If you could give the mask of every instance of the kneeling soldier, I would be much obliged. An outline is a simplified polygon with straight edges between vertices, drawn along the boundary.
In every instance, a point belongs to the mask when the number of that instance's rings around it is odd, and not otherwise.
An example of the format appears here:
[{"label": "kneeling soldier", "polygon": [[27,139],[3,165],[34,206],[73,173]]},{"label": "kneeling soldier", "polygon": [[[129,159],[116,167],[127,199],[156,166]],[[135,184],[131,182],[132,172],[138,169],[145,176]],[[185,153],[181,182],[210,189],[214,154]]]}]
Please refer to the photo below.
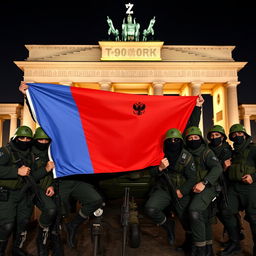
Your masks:
[{"label": "kneeling soldier", "polygon": [[148,216],[158,225],[162,226],[166,230],[170,245],[173,245],[174,241],[174,222],[167,218],[164,211],[169,205],[172,208],[181,222],[185,231],[187,232],[186,239],[188,239],[189,233],[189,225],[187,217],[188,215],[187,210],[190,200],[191,190],[196,181],[196,171],[193,159],[191,155],[184,147],[183,138],[179,130],[173,128],[167,131],[164,143],[164,151],[165,157],[159,166],[155,167],[150,170],[152,174],[158,176],[158,181],[153,189],[145,206],[145,210]]}]

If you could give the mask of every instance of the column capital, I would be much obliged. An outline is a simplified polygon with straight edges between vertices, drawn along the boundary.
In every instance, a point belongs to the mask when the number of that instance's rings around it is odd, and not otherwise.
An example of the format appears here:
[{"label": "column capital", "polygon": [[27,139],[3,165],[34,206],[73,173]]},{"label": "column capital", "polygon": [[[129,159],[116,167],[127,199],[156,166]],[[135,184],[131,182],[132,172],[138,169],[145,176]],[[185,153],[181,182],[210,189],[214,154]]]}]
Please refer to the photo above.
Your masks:
[{"label": "column capital", "polygon": [[152,82],[153,87],[163,87],[165,83],[164,81],[156,81]]},{"label": "column capital", "polygon": [[12,120],[14,117],[16,119],[18,116],[18,114],[14,113],[10,114],[9,114]]},{"label": "column capital", "polygon": [[111,89],[111,81],[102,81],[98,82],[100,86],[100,89],[106,91],[110,91]]},{"label": "column capital", "polygon": [[245,118],[249,118],[250,120],[251,115],[249,114],[244,114],[243,117]]},{"label": "column capital", "polygon": [[227,83],[226,81],[226,86],[229,87],[235,87],[240,84],[240,81],[228,81]]},{"label": "column capital", "polygon": [[202,86],[204,82],[200,81],[191,81],[190,84],[191,90],[191,94],[192,96],[196,96],[200,94],[201,94],[201,86]]},{"label": "column capital", "polygon": [[190,83],[191,87],[200,87],[205,83],[202,81],[191,81]]},{"label": "column capital", "polygon": [[72,86],[73,82],[71,81],[60,81],[59,84],[61,85]]},{"label": "column capital", "polygon": [[153,83],[152,81],[153,93],[155,95],[163,95],[163,89],[165,82],[161,81],[154,81]]}]

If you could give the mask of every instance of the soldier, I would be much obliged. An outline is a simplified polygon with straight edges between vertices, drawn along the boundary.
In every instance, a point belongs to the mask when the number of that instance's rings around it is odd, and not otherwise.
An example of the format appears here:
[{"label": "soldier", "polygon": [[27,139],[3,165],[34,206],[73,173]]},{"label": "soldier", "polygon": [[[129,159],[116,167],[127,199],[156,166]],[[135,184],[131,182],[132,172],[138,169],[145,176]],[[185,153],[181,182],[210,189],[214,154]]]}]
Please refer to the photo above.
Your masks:
[{"label": "soldier", "polygon": [[192,256],[196,256],[213,255],[212,242],[212,233],[210,221],[210,217],[212,217],[212,213],[210,210],[211,202],[216,198],[217,194],[216,187],[219,177],[222,172],[222,168],[220,163],[211,149],[208,148],[202,137],[202,134],[199,128],[193,126],[185,130],[186,145],[188,150],[193,156],[195,162],[197,182],[193,189],[194,193],[189,208],[190,223],[193,243],[192,252]]},{"label": "soldier", "polygon": [[236,218],[237,213],[241,210],[245,210],[245,219],[249,222],[254,243],[253,255],[256,255],[256,205],[256,199],[255,195],[256,191],[256,150],[256,145],[250,141],[253,139],[247,133],[243,125],[239,124],[235,124],[230,127],[229,138],[233,143],[233,148],[231,164],[227,171],[229,180],[228,197],[230,207],[223,214],[224,223],[231,241],[228,245],[219,255],[224,256],[231,255],[240,251],[241,249],[239,241],[239,225]]},{"label": "soldier", "polygon": [[93,214],[94,211],[101,207],[103,203],[103,199],[92,184],[81,181],[80,175],[76,175],[74,176],[70,176],[56,179],[59,181],[59,190],[62,203],[64,210],[63,215],[67,216],[71,209],[70,200],[80,201],[81,206],[80,210],[70,222],[66,224],[67,234],[67,240],[69,247],[74,248],[76,247],[76,242],[75,240],[78,228],[84,222],[89,220],[89,216]]},{"label": "soldier", "polygon": [[[101,196],[97,191],[94,186],[81,180],[81,176],[77,175],[75,176],[71,176],[55,179],[57,184],[58,184],[62,207],[63,210],[62,215],[67,215],[70,211],[71,207],[70,203],[70,199],[81,202],[81,208],[71,222],[67,223],[66,227],[67,229],[67,241],[70,248],[75,248],[75,239],[78,227],[84,222],[88,220],[90,215],[96,210],[103,205],[103,200]],[[21,82],[21,84],[18,89],[25,95],[28,86],[25,82]]]},{"label": "soldier", "polygon": [[[47,242],[47,238],[50,233],[50,240],[52,244],[53,255],[58,256],[64,255],[63,248],[61,243],[59,225],[55,223],[56,221],[56,215],[57,211],[55,201],[54,203],[53,197],[55,193],[53,179],[53,175],[50,171],[46,176],[39,180],[40,196],[41,201],[35,198],[34,202],[36,206],[40,209],[42,213],[39,219],[39,228],[37,238],[36,240],[37,244],[38,255],[43,256],[48,256]],[[40,168],[46,166],[49,160],[48,155],[48,150],[50,143],[50,139],[40,126],[35,131],[33,145],[31,150],[34,156],[36,168]]]},{"label": "soldier", "polygon": [[39,179],[45,176],[53,167],[52,162],[48,162],[44,168],[35,169],[34,165],[33,156],[30,150],[32,143],[31,144],[33,135],[32,131],[28,126],[21,126],[16,129],[15,133],[8,144],[0,149],[0,256],[4,255],[8,240],[12,232],[14,232],[14,240],[12,252],[12,256],[23,256],[28,255],[22,248],[26,239],[27,227],[31,217],[33,208],[32,198],[34,194],[29,191],[26,184],[28,180]]},{"label": "soldier", "polygon": [[[207,138],[209,142],[208,147],[214,152],[216,156],[219,160],[223,168],[224,172],[230,164],[231,157],[232,153],[232,148],[226,140],[227,136],[225,135],[225,131],[223,127],[219,125],[214,125],[209,131],[207,135]],[[218,198],[218,208],[223,209],[224,207],[228,207],[227,192],[227,179],[226,181],[225,173],[222,173],[220,177],[221,194]],[[221,210],[220,210],[217,215],[221,222],[223,223],[221,214]]]},{"label": "soldier", "polygon": [[[216,156],[219,160],[222,166],[224,171],[220,177],[221,194],[219,196],[217,201],[218,203],[218,210],[217,215],[222,224],[224,225],[223,220],[222,213],[224,209],[229,207],[228,204],[228,199],[227,194],[228,186],[227,173],[225,172],[230,165],[231,161],[232,152],[232,148],[228,142],[226,141],[227,137],[225,133],[225,131],[223,127],[219,125],[214,125],[209,131],[207,135],[208,141],[209,139],[209,143],[208,145],[210,149],[212,149]],[[239,213],[237,216],[237,220],[239,224],[240,228],[240,240],[244,239],[244,235],[242,231],[241,217]],[[225,243],[223,244],[226,245],[229,241]]]},{"label": "soldier", "polygon": [[[167,131],[164,142],[164,152],[165,156],[161,161],[160,165],[150,170],[154,174],[159,177],[159,178],[148,199],[145,206],[145,211],[150,218],[158,225],[163,227],[167,232],[169,244],[173,246],[174,240],[174,223],[167,218],[164,212],[164,209],[171,205],[181,222],[185,231],[189,231],[188,219],[186,219],[187,213],[187,208],[190,201],[190,192],[196,181],[196,170],[192,156],[188,151],[184,149],[184,144],[182,135],[180,131],[174,128]],[[164,171],[167,175],[167,180],[164,174]],[[170,183],[168,183],[168,179],[170,179]]]}]

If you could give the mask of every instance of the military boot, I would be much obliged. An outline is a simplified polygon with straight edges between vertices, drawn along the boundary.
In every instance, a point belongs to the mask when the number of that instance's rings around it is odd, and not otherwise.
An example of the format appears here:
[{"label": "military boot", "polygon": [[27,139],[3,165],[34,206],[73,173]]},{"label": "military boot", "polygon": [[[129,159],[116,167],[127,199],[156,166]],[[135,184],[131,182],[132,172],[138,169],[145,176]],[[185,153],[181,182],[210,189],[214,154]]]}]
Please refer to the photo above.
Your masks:
[{"label": "military boot", "polygon": [[3,240],[1,241],[0,242],[0,256],[4,256],[5,255],[5,251],[7,246],[8,241],[7,240]]},{"label": "military boot", "polygon": [[38,256],[48,256],[47,241],[48,236],[49,232],[49,227],[43,228],[39,226],[38,228],[38,232],[37,236],[36,241]]},{"label": "military boot", "polygon": [[239,233],[236,228],[231,228],[233,229],[228,230],[228,235],[229,233],[230,240],[227,246],[224,250],[218,253],[218,255],[222,256],[226,256],[231,255],[235,253],[239,253],[241,250],[240,244]]},{"label": "military boot", "polygon": [[182,243],[184,244],[182,244],[175,249],[178,251],[191,252],[192,242],[192,234],[188,232],[186,232],[185,235],[185,241]]},{"label": "military boot", "polygon": [[53,230],[50,234],[51,247],[52,253],[53,256],[64,256],[64,251],[63,242],[62,244],[60,233],[55,230]]},{"label": "military boot", "polygon": [[214,256],[213,248],[212,244],[207,244],[206,247],[206,252],[205,256]]},{"label": "military boot", "polygon": [[13,244],[12,255],[13,256],[30,256],[30,254],[29,254],[22,249],[23,246],[25,241],[26,241],[27,231],[25,231],[21,233],[15,235],[15,239]]},{"label": "military boot", "polygon": [[206,254],[206,246],[197,246],[193,245],[192,247],[192,251],[191,256],[205,256]]},{"label": "military boot", "polygon": [[161,226],[165,229],[166,233],[167,231],[168,241],[171,246],[174,244],[175,240],[175,221],[170,219],[166,218],[166,220]]},{"label": "military boot", "polygon": [[235,241],[233,241],[231,240],[228,246],[222,251],[218,253],[219,256],[223,256],[234,255],[232,254],[237,253],[241,252],[241,248],[239,242]]},{"label": "military boot", "polygon": [[75,242],[75,237],[78,227],[85,221],[89,219],[89,217],[84,218],[79,214],[77,214],[72,221],[66,224],[67,232],[67,241],[70,248],[74,248],[76,247]]}]

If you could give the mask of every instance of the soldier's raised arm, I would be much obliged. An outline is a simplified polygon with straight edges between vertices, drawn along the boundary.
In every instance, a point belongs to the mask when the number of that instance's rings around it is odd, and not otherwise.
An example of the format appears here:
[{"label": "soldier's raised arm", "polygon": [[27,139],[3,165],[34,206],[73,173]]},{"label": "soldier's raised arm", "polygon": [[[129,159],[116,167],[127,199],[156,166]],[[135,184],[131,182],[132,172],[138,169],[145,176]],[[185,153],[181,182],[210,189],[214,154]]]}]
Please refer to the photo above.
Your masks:
[{"label": "soldier's raised arm", "polygon": [[188,120],[185,130],[190,127],[194,126],[198,127],[199,125],[200,120],[201,116],[202,108],[204,101],[204,100],[201,94],[200,95],[199,94],[196,102],[196,105],[193,110],[189,120]]}]

